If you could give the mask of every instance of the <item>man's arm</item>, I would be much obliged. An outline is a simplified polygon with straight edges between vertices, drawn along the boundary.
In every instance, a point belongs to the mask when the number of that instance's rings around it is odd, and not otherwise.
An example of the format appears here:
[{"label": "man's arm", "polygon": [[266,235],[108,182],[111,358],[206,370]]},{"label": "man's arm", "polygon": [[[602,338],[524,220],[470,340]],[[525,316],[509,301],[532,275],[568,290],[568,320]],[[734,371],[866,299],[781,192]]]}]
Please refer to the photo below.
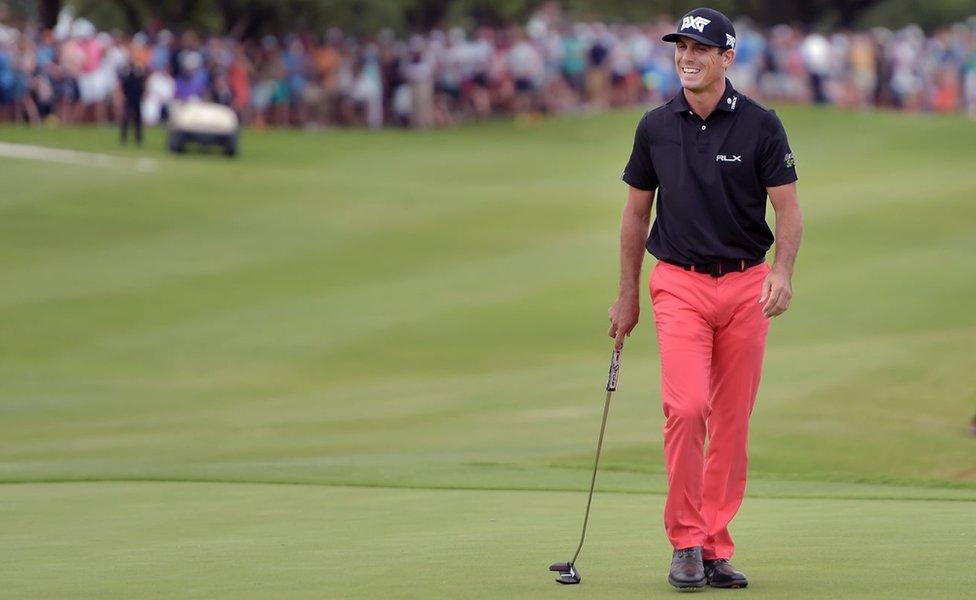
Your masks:
[{"label": "man's arm", "polygon": [[611,324],[607,335],[615,340],[615,347],[620,350],[623,346],[624,337],[629,335],[638,323],[640,307],[640,275],[647,237],[654,192],[629,186],[627,202],[622,215],[620,237],[620,276],[617,299],[608,311]]},{"label": "man's arm", "polygon": [[775,258],[772,270],[765,280],[759,302],[763,305],[763,313],[767,318],[776,316],[786,311],[792,298],[791,279],[802,236],[802,217],[797,198],[796,183],[766,188],[776,216],[776,241]]}]

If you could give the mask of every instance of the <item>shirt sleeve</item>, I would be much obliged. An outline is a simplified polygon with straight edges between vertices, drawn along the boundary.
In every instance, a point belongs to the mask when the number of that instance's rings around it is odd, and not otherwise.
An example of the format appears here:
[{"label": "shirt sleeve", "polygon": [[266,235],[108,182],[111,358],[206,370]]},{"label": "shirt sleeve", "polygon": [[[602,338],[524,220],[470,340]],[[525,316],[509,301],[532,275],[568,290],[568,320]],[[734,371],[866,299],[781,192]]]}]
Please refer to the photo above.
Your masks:
[{"label": "shirt sleeve", "polygon": [[760,179],[767,188],[792,183],[798,179],[795,168],[795,158],[790,148],[785,130],[775,111],[770,111],[764,130],[760,150],[758,165]]},{"label": "shirt sleeve", "polygon": [[622,174],[622,180],[635,188],[649,191],[657,188],[659,183],[651,160],[649,134],[647,125],[648,115],[646,113],[637,126],[632,152],[629,160]]}]

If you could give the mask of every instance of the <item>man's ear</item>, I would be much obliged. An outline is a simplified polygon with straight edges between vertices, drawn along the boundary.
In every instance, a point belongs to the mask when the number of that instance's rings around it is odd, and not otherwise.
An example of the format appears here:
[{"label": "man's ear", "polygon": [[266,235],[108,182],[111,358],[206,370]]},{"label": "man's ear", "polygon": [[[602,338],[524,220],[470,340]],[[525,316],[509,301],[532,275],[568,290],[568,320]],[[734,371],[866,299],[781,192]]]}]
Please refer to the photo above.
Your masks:
[{"label": "man's ear", "polygon": [[723,52],[722,59],[722,63],[725,68],[729,68],[734,61],[735,57],[735,49],[728,49]]}]

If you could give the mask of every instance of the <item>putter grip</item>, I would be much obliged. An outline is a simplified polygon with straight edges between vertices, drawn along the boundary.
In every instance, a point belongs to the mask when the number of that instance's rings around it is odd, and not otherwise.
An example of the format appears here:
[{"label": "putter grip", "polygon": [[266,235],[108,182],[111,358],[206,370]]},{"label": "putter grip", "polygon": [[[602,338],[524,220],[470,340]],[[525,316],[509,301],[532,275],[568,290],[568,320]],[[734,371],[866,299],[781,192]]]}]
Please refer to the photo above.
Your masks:
[{"label": "putter grip", "polygon": [[621,350],[614,349],[612,355],[610,364],[606,391],[615,391],[616,389],[620,365],[620,358]]}]

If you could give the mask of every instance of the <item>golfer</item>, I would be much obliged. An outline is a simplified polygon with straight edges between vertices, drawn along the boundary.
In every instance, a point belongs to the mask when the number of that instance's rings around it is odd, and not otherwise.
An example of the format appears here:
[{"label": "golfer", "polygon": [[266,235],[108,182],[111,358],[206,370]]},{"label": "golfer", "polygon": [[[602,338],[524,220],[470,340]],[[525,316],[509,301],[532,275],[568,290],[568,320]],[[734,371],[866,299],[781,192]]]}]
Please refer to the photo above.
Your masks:
[{"label": "golfer", "polygon": [[[792,296],[791,279],[802,232],[802,221],[797,199],[794,157],[777,114],[736,91],[725,75],[735,58],[735,31],[728,17],[715,10],[703,8],[690,11],[663,40],[675,43],[675,66],[683,88],[672,100],[643,116],[637,127],[632,153],[621,179],[630,185],[621,225],[619,295],[609,311],[611,336],[619,349],[639,320],[639,281],[644,248],[658,259],[649,283],[661,358],[664,451],[669,485],[664,514],[665,530],[674,550],[668,581],[677,588],[746,587],[747,578],[729,564],[735,548],[728,528],[743,499],[747,476],[748,422],[758,390],[769,320],[787,310]],[[771,267],[764,258],[775,238],[765,221],[767,195],[776,215],[776,253]],[[658,199],[654,224],[647,235],[655,192]]]}]

